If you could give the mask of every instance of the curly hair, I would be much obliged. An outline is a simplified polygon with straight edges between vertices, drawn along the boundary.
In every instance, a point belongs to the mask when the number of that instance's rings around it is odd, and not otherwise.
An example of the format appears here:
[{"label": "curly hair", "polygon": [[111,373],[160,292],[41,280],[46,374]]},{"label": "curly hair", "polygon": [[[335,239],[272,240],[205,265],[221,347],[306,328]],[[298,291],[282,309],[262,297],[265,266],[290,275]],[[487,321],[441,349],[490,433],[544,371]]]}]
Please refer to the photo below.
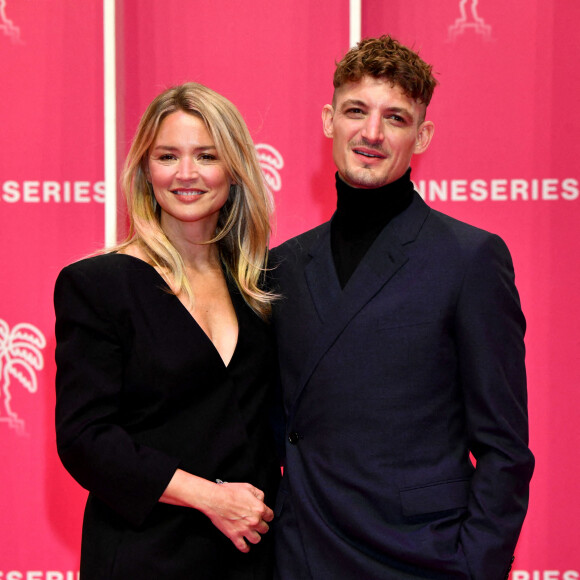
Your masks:
[{"label": "curly hair", "polygon": [[419,55],[388,35],[384,35],[377,38],[367,38],[362,40],[354,47],[348,51],[341,61],[337,63],[333,81],[335,91],[347,82],[359,82],[364,76],[371,76],[377,78],[384,78],[401,88],[406,95],[428,106],[431,100],[437,82],[432,73],[432,66],[423,61]]},{"label": "curly hair", "polygon": [[222,265],[235,282],[247,303],[260,317],[267,318],[271,310],[271,303],[275,296],[264,289],[263,284],[270,232],[270,219],[273,209],[272,199],[263,177],[253,142],[246,125],[236,107],[226,98],[201,84],[189,82],[166,90],[155,98],[142,116],[125,163],[120,181],[126,197],[130,223],[129,233],[124,242],[108,251],[117,251],[137,242],[153,265],[163,270],[171,281],[172,291],[177,294],[183,292],[191,302],[194,297],[186,276],[183,260],[161,227],[160,212],[147,179],[146,172],[148,153],[163,120],[173,112],[182,111],[196,116],[203,120],[232,181],[229,198],[220,213],[214,238],[208,242],[217,244]]}]

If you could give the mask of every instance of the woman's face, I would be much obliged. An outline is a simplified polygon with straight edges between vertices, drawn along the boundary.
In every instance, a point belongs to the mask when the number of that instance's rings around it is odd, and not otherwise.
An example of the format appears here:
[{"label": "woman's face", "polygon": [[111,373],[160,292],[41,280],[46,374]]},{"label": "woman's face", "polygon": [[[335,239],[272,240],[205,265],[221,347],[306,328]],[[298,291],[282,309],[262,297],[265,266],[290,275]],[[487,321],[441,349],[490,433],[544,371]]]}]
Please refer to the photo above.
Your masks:
[{"label": "woman's face", "polygon": [[161,224],[164,230],[175,227],[181,227],[185,224],[196,224],[212,237],[218,222],[219,212],[227,200],[231,183],[226,171],[224,163],[219,157],[213,140],[201,118],[180,110],[167,116],[162,122],[148,154],[147,177],[152,185],[155,197],[161,209]]}]

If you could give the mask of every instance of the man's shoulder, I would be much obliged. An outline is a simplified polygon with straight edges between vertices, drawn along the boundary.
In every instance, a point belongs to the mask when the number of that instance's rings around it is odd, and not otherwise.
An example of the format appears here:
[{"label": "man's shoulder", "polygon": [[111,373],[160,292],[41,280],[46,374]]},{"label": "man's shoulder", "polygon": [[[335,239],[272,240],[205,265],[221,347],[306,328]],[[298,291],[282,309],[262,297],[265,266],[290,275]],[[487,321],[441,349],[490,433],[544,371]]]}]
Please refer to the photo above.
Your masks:
[{"label": "man's shoulder", "polygon": [[326,222],[303,233],[289,239],[277,246],[271,250],[271,255],[273,258],[291,255],[302,255],[308,252],[310,248],[314,245],[325,235],[329,234],[330,222]]},{"label": "man's shoulder", "polygon": [[458,258],[462,260],[470,261],[474,259],[483,259],[483,256],[493,256],[512,259],[509,248],[501,236],[495,233],[460,220],[431,208],[422,233],[423,242],[436,250],[441,258],[451,260]]},{"label": "man's shoulder", "polygon": [[442,232],[446,232],[450,235],[466,241],[482,241],[491,237],[498,237],[494,233],[474,225],[458,219],[437,210],[430,208],[428,223],[432,227]]}]

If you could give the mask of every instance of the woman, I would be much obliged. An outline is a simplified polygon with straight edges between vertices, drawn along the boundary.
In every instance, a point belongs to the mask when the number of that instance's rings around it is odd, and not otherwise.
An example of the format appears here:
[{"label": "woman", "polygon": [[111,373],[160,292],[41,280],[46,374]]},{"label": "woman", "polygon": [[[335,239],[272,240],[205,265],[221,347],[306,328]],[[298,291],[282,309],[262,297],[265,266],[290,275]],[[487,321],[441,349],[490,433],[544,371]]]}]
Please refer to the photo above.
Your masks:
[{"label": "woman", "polygon": [[56,424],[58,451],[64,465],[80,484],[90,491],[84,518],[80,576],[85,579],[270,578],[271,555],[268,525],[274,514],[267,504],[273,501],[280,473],[268,421],[272,353],[267,321],[273,297],[261,288],[268,243],[271,205],[249,133],[237,109],[228,100],[200,84],[190,83],[165,91],[152,102],[140,122],[121,177],[131,219],[128,240],[107,253],[75,263],[61,271],[55,287],[57,383]]}]

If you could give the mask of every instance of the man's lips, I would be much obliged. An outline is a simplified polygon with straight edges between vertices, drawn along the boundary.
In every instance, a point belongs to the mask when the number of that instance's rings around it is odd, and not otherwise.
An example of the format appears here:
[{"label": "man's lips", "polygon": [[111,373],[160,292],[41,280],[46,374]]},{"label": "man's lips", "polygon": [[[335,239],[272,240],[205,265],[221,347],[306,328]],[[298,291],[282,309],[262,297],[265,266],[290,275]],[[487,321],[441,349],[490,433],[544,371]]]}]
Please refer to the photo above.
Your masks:
[{"label": "man's lips", "polygon": [[360,148],[353,148],[354,153],[365,157],[371,159],[375,158],[378,159],[382,159],[387,158],[385,154],[379,151],[367,148]]}]

